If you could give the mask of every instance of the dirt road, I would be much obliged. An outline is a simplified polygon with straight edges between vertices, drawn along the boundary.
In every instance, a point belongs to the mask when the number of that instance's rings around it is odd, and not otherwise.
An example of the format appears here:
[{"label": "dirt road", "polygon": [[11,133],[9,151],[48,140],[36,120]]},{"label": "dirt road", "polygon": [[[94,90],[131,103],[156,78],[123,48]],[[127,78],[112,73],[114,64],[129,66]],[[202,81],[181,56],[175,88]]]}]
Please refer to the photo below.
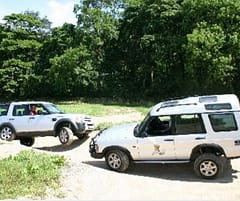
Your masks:
[{"label": "dirt road", "polygon": [[[30,148],[20,145],[18,141],[8,142],[1,142],[0,149],[0,157],[5,157],[11,154],[13,155],[24,149],[28,149],[53,154],[64,155],[69,162],[69,166],[65,168],[62,173],[62,185],[61,192],[66,196],[62,199],[56,198],[50,191],[47,200],[136,200],[223,200],[240,200],[240,159],[233,160],[226,170],[223,176],[215,180],[204,180],[197,178],[193,172],[191,164],[136,164],[126,173],[119,173],[108,170],[105,164],[104,160],[99,160],[91,158],[88,151],[89,140],[97,133],[92,131],[89,137],[81,141],[75,138],[73,144],[68,147],[62,146],[57,138],[51,137],[37,138],[34,146]],[[101,119],[97,119],[98,123],[101,122]],[[143,118],[134,116],[133,118]]]}]

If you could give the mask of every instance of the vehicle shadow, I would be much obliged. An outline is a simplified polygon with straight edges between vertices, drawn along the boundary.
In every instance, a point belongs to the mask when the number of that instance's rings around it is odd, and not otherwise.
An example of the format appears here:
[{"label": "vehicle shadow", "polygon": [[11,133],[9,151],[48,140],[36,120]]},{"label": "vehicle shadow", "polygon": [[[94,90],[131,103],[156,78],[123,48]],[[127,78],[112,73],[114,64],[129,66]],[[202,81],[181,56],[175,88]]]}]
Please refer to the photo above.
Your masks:
[{"label": "vehicle shadow", "polygon": [[89,136],[87,136],[82,139],[74,139],[72,143],[73,144],[67,145],[59,144],[54,146],[34,147],[33,148],[40,150],[52,152],[62,152],[69,151],[78,147],[86,141],[88,140]]},{"label": "vehicle shadow", "polygon": [[[139,176],[150,177],[169,180],[180,181],[196,182],[215,183],[232,183],[234,179],[238,178],[237,174],[240,170],[233,170],[230,161],[226,166],[224,170],[224,172],[219,178],[213,179],[203,179],[196,176],[193,170],[193,168],[192,164],[187,163],[181,164],[132,164],[128,170],[124,173],[118,173],[121,174],[126,174]],[[105,163],[105,161],[86,161],[84,163],[95,167],[105,169],[109,171],[110,171]]]}]

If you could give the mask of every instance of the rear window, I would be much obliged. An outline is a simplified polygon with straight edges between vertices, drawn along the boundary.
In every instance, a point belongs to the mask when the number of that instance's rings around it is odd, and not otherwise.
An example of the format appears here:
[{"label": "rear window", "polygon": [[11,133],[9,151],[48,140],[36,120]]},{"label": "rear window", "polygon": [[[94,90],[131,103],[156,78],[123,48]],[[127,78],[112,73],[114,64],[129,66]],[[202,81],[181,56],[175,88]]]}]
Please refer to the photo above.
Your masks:
[{"label": "rear window", "polygon": [[0,116],[8,115],[7,114],[9,106],[9,104],[0,104]]},{"label": "rear window", "polygon": [[233,113],[222,113],[220,114],[213,114],[209,115],[209,117],[213,130],[217,132],[224,131],[233,131],[238,130],[238,128],[236,122],[235,117]]}]

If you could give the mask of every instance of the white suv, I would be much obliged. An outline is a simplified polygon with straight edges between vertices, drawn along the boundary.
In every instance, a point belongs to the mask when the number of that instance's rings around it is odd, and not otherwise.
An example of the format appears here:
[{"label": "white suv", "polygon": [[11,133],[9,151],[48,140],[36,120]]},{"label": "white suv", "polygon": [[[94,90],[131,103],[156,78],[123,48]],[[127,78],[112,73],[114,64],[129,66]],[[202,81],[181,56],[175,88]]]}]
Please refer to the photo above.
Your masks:
[{"label": "white suv", "polygon": [[110,169],[121,172],[127,170],[131,162],[140,163],[180,163],[193,162],[193,167],[196,174],[201,177],[206,178],[214,178],[220,175],[223,171],[226,160],[240,157],[240,108],[238,98],[232,94],[227,95],[218,95],[191,97],[176,100],[172,100],[159,103],[152,108],[146,117],[140,124],[132,123],[113,127],[100,131],[91,141],[89,145],[91,156],[95,158],[101,158],[105,157],[105,161]]},{"label": "white suv", "polygon": [[[81,114],[68,114],[64,113],[58,109],[55,105],[49,102],[45,102],[33,101],[29,102],[25,101],[23,102],[15,102],[0,104],[0,139],[8,141],[15,140],[20,140],[20,143],[27,146],[32,146],[34,143],[34,137],[53,136],[58,136],[61,143],[66,145],[70,145],[72,143],[74,134],[79,138],[83,138],[87,134],[94,129],[94,125],[91,118],[85,115]],[[30,109],[34,105],[36,109],[36,115],[31,115]]]}]

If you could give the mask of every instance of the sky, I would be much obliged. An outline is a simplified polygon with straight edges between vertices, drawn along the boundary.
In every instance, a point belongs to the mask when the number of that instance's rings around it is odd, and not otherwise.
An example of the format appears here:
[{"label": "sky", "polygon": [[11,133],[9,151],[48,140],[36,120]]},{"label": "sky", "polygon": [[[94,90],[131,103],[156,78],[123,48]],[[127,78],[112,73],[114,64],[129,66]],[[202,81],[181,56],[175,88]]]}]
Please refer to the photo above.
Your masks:
[{"label": "sky", "polygon": [[73,10],[74,4],[78,4],[80,0],[0,0],[0,22],[3,23],[4,21],[2,20],[4,16],[9,15],[13,13],[22,13],[25,11],[32,11],[39,12],[40,16],[42,18],[46,16],[49,21],[52,22],[52,27],[62,26],[65,22],[69,23],[76,24],[76,18],[73,12]]}]

